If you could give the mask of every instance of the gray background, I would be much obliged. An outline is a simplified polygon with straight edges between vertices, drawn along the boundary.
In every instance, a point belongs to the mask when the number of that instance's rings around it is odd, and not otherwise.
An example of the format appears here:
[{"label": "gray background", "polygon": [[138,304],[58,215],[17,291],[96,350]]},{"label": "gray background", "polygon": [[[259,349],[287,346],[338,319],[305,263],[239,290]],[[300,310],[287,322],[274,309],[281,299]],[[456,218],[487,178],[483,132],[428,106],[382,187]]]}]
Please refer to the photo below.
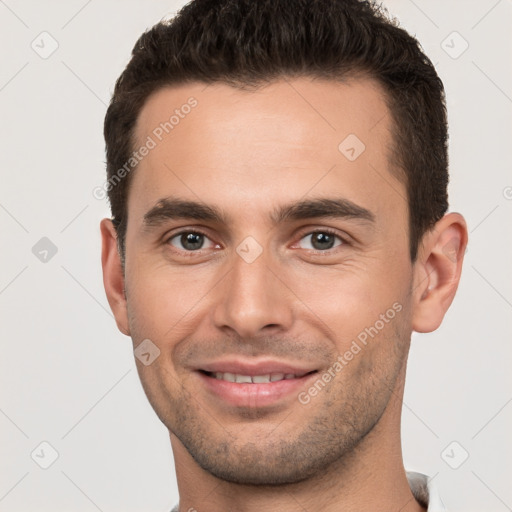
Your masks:
[{"label": "gray background", "polygon": [[[178,500],[169,435],[148,403],[138,379],[130,340],[117,330],[104,293],[101,274],[99,221],[109,214],[107,201],[94,198],[92,189],[104,183],[103,119],[115,80],[128,61],[132,47],[142,31],[176,12],[184,2],[74,0],[65,2],[0,0],[0,59],[1,154],[0,225],[3,248],[0,269],[0,433],[0,511],[168,511]],[[432,476],[451,511],[512,511],[512,444],[511,327],[512,297],[510,224],[512,212],[511,136],[512,114],[511,0],[460,1],[392,0],[384,3],[410,33],[417,36],[441,76],[447,91],[450,128],[450,210],[464,213],[469,226],[470,240],[458,294],[440,329],[430,334],[414,334],[403,411],[403,444],[406,467]]]}]

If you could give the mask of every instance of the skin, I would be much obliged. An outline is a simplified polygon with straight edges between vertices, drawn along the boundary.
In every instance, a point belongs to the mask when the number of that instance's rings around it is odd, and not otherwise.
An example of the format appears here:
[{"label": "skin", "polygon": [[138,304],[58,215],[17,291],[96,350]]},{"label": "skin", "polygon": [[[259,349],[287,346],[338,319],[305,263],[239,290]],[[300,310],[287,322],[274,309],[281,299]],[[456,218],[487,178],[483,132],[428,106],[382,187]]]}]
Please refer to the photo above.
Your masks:
[{"label": "skin", "polygon": [[[462,215],[448,213],[423,238],[415,264],[409,257],[407,192],[390,167],[387,149],[391,143],[391,120],[380,86],[369,79],[353,79],[342,84],[304,78],[276,82],[257,91],[240,91],[223,84],[197,84],[161,89],[151,96],[140,113],[136,129],[137,146],[192,95],[199,103],[138,165],[129,190],[125,269],[123,273],[111,219],[101,220],[103,274],[106,293],[120,331],[132,338],[134,348],[148,338],[160,349],[160,356],[147,367],[136,358],[137,368],[148,399],[170,433],[180,495],[180,510],[215,511],[379,510],[408,512],[424,510],[413,498],[406,479],[400,444],[400,417],[411,331],[430,332],[438,328],[458,286],[468,232]],[[245,406],[232,406],[209,392],[194,369],[207,362],[230,356],[276,359],[315,368],[322,376],[351,346],[352,341],[398,302],[401,308],[309,403],[302,404],[295,393],[269,406],[259,406],[257,398]],[[268,215],[281,204],[323,197],[342,197],[374,213],[375,222],[346,218],[310,218],[272,224]],[[168,220],[150,230],[144,228],[143,217],[161,198],[171,196],[205,203],[223,209],[227,223],[190,219]],[[352,132],[367,146],[357,159],[350,162],[337,147]],[[262,247],[260,256],[248,264],[235,249],[249,235]],[[206,236],[202,250],[190,251],[176,232],[200,230]],[[331,249],[314,243],[312,235],[325,228],[336,232]]]}]

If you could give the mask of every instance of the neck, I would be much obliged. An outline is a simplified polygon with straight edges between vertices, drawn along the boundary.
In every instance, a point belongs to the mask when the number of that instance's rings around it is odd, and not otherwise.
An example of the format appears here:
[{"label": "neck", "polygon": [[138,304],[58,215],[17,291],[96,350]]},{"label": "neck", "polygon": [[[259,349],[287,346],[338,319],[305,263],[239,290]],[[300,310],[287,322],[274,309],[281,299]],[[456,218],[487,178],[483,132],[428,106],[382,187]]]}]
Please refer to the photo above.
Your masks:
[{"label": "neck", "polygon": [[222,480],[214,476],[197,465],[181,442],[171,432],[170,437],[174,456],[180,500],[180,512],[193,511],[224,512],[229,509],[241,512],[259,512],[264,509],[279,512],[295,512],[299,510],[321,510],[325,512],[338,512],[346,510],[357,510],[361,512],[373,512],[377,510],[399,510],[403,512],[421,512],[426,510],[413,498],[403,465],[400,435],[400,415],[403,385],[394,394],[386,410],[374,428],[364,438],[354,450],[313,478],[296,483],[274,486],[243,485]]}]

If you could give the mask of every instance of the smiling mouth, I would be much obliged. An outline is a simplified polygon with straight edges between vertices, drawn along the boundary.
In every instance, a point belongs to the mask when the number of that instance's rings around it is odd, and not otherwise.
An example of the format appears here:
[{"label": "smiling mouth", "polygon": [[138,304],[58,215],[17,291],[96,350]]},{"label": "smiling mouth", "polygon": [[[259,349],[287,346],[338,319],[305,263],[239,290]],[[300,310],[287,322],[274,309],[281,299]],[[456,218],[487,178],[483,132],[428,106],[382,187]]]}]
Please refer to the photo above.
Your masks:
[{"label": "smiling mouth", "polygon": [[259,375],[253,375],[253,376],[227,372],[211,372],[203,370],[199,370],[202,374],[215,379],[232,383],[267,384],[284,380],[298,379],[317,372],[317,370],[297,374],[291,373],[280,373],[278,372]]}]

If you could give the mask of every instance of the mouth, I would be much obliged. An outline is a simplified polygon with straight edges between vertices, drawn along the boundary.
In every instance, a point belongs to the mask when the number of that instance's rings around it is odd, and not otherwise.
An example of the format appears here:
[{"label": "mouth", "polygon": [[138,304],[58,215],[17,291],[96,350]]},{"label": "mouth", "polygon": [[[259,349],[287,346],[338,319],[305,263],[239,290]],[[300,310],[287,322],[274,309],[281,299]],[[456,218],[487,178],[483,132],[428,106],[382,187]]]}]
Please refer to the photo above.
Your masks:
[{"label": "mouth", "polygon": [[197,369],[194,373],[199,377],[202,387],[208,395],[210,404],[215,403],[224,406],[255,409],[290,404],[297,396],[301,389],[305,389],[310,385],[310,381],[316,377],[318,370],[301,369],[278,364],[252,366],[231,364],[233,365],[217,365],[213,367]]}]

